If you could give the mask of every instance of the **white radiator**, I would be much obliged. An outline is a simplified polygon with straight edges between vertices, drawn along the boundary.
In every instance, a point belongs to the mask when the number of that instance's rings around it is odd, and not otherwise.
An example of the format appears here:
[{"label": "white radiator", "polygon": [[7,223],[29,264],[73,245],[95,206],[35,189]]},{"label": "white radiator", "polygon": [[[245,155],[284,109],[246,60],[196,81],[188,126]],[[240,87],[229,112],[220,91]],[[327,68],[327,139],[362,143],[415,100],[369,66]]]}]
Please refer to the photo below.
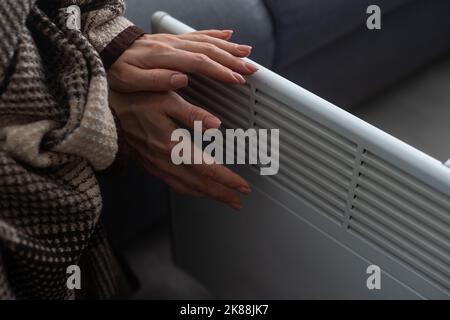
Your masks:
[{"label": "white radiator", "polygon": [[[259,65],[259,70],[254,76],[248,77],[246,86],[225,85],[202,76],[192,76],[189,87],[181,93],[190,101],[211,111],[221,118],[226,128],[280,128],[280,172],[273,176],[260,176],[256,167],[242,166],[234,168],[250,182],[255,192],[245,200],[242,212],[236,213],[222,205],[210,201],[172,195],[174,241],[177,262],[205,284],[217,298],[292,299],[313,298],[429,298],[450,299],[450,169],[442,163],[372,126]],[[164,12],[157,12],[152,19],[154,31],[179,34],[194,31]],[[368,290],[366,283],[368,266],[373,264],[382,268],[381,289]]]}]

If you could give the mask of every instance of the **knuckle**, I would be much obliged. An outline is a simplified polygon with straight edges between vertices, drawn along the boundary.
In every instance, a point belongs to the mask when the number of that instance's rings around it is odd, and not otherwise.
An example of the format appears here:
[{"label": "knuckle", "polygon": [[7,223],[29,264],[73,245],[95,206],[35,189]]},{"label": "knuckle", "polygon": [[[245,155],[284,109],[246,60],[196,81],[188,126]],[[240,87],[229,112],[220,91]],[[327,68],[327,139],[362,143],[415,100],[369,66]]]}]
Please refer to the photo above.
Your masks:
[{"label": "knuckle", "polygon": [[168,81],[166,73],[162,72],[164,71],[156,70],[152,70],[148,79],[149,84],[153,87],[159,87],[161,86]]},{"label": "knuckle", "polygon": [[216,176],[217,178],[217,173],[215,169],[213,167],[209,166],[205,166],[203,170],[203,175],[212,180],[215,180]]},{"label": "knuckle", "polygon": [[146,44],[145,44],[148,49],[154,51],[160,51],[169,50],[170,48],[171,47],[161,42],[157,41],[147,41]]},{"label": "knuckle", "polygon": [[165,33],[164,34],[160,34],[158,35],[158,39],[160,39],[162,41],[170,41],[178,38],[174,35]]},{"label": "knuckle", "polygon": [[158,79],[157,81],[158,75],[153,73],[154,74],[151,74],[146,77],[146,81],[148,85],[148,86],[153,88],[157,85],[159,84]]},{"label": "knuckle", "polygon": [[195,122],[193,121],[199,120],[199,112],[197,108],[193,107],[188,107],[187,116],[188,114],[188,122],[193,124]]},{"label": "knuckle", "polygon": [[201,41],[202,42],[207,41],[208,37],[204,34],[200,33],[196,35],[196,38],[199,40],[197,41]]},{"label": "knuckle", "polygon": [[214,45],[210,43],[204,43],[204,47],[206,52],[213,53],[217,51],[217,47]]},{"label": "knuckle", "polygon": [[201,65],[205,64],[208,60],[210,58],[206,57],[208,56],[202,53],[198,53],[200,54],[195,54],[194,58],[195,62],[199,65]]},{"label": "knuckle", "polygon": [[155,35],[151,34],[144,34],[144,35],[136,40],[136,42],[143,41],[151,41],[155,39]]}]

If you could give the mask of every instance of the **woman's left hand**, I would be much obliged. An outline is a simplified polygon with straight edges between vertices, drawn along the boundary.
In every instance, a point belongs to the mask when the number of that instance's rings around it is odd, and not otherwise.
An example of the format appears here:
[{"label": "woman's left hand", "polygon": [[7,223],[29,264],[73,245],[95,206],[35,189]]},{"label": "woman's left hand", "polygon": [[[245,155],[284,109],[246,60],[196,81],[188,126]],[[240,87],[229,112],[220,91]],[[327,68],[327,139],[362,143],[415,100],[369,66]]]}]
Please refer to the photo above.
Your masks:
[{"label": "woman's left hand", "polygon": [[249,56],[252,48],[246,45],[240,45],[227,41],[231,38],[232,30],[205,30],[181,35],[161,34],[147,34],[136,40],[130,48],[125,51],[111,67],[108,73],[108,79],[111,89],[121,92],[156,91],[163,91],[176,90],[186,86],[188,82],[187,73],[199,73],[226,83],[237,84],[242,84],[246,82],[242,75],[250,75],[258,70],[255,66],[240,59]]}]

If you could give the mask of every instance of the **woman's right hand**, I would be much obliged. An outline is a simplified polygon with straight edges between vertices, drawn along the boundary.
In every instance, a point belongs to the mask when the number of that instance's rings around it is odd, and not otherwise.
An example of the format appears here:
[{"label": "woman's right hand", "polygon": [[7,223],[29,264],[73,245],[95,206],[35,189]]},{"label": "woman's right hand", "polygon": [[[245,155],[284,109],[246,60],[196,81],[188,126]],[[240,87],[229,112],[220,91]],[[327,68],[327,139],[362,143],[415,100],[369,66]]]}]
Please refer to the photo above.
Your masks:
[{"label": "woman's right hand", "polygon": [[171,133],[179,127],[178,123],[185,128],[193,129],[194,121],[203,121],[203,130],[220,127],[220,120],[208,112],[186,101],[176,93],[171,91],[162,93],[156,93],[144,92],[127,94],[110,91],[110,105],[113,109],[117,117],[125,138],[132,151],[132,155],[146,171],[161,178],[178,193],[201,197],[206,197],[223,202],[237,210],[241,208],[239,193],[247,194],[251,192],[249,184],[241,177],[223,165],[215,164],[204,164],[174,165],[171,158],[172,147],[177,143],[171,141]]}]

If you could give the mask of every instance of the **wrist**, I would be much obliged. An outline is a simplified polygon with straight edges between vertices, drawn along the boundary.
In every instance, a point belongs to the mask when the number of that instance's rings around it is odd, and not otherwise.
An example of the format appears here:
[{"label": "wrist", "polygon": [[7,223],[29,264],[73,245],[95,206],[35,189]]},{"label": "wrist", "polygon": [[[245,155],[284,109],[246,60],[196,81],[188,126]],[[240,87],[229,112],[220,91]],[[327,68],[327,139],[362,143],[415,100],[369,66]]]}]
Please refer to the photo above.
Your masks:
[{"label": "wrist", "polygon": [[105,69],[109,69],[115,62],[138,38],[142,37],[145,33],[143,30],[135,26],[128,27],[116,36],[100,53],[100,55],[105,66]]}]

